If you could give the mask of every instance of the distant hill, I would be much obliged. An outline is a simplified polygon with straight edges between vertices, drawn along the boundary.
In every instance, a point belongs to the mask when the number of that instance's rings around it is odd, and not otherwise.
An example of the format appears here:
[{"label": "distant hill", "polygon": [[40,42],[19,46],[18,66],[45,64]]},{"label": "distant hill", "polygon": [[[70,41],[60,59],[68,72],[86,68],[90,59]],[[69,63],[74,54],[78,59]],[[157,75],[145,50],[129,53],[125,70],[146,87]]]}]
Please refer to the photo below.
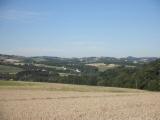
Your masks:
[{"label": "distant hill", "polygon": [[62,61],[66,61],[64,62],[68,61],[68,62],[72,61],[76,61],[82,63],[87,63],[85,64],[90,63],[123,63],[125,62],[137,64],[135,63],[147,63],[152,61],[156,61],[155,60],[160,58],[156,57],[134,57],[130,56],[122,58],[108,57],[90,57],[74,58],[63,58],[59,57],[45,56],[39,56],[27,57],[15,55],[10,55],[0,54],[0,61],[5,60],[3,61],[7,60],[9,61],[13,60],[13,61],[15,60],[24,61],[28,62],[27,61],[33,62],[33,61],[37,62],[50,61],[52,60],[57,61],[55,60]]}]

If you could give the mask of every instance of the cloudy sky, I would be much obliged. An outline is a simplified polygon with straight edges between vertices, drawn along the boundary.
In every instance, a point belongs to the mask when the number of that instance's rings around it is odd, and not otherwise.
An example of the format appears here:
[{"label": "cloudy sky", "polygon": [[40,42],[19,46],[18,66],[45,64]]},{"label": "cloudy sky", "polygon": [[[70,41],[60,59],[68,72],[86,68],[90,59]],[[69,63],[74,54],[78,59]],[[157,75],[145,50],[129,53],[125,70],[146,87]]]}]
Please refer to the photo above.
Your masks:
[{"label": "cloudy sky", "polygon": [[111,56],[115,57],[136,56],[138,57],[143,56],[156,56],[160,57],[160,4],[159,0],[0,0],[0,53],[5,54],[12,54],[28,56],[35,56],[43,55],[50,56],[71,57],[94,56]]}]

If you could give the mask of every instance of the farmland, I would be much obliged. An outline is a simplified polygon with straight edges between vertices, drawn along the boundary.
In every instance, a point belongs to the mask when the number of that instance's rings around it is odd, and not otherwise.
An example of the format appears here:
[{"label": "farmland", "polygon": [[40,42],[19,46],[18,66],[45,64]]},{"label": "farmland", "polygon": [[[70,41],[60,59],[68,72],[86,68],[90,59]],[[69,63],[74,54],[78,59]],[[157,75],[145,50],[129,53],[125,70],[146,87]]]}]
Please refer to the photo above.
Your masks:
[{"label": "farmland", "polygon": [[13,90],[39,90],[56,91],[68,91],[85,92],[134,92],[132,93],[137,92],[145,92],[141,90],[131,89],[124,88],[108,87],[101,87],[82,85],[72,85],[66,84],[50,83],[33,82],[14,81],[6,81],[0,80],[0,90],[4,90],[8,89]]},{"label": "farmland", "polygon": [[107,64],[109,65],[102,63],[93,63],[91,64],[87,64],[85,65],[90,66],[97,67],[99,71],[104,71],[108,69],[112,69],[120,66],[121,65],[113,64]]},{"label": "farmland", "polygon": [[22,71],[23,69],[16,67],[4,65],[0,65],[0,72],[3,73],[16,73]]},{"label": "farmland", "polygon": [[92,120],[90,119],[97,120],[155,120],[159,120],[160,116],[160,94],[157,92],[151,92],[132,89],[119,88],[105,87],[99,87],[80,85],[57,84],[53,83],[26,82],[8,81],[0,81],[0,119],[5,120],[49,120]]}]

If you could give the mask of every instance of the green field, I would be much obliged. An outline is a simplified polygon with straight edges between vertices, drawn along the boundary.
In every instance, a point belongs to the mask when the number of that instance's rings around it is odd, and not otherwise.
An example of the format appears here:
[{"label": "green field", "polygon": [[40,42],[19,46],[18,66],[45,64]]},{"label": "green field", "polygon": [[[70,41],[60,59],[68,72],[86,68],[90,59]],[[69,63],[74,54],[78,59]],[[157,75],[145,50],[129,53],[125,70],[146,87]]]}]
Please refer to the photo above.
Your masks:
[{"label": "green field", "polygon": [[8,81],[0,80],[0,90],[5,89],[21,89],[25,90],[23,89],[30,90],[41,90],[58,91],[71,91],[88,92],[143,92],[145,91],[134,89],[123,88],[109,87],[94,86],[80,85],[74,85],[66,84],[50,83],[33,82],[14,81]]},{"label": "green field", "polygon": [[5,65],[0,65],[0,73],[10,73],[14,74],[23,70],[23,69],[16,67]]}]

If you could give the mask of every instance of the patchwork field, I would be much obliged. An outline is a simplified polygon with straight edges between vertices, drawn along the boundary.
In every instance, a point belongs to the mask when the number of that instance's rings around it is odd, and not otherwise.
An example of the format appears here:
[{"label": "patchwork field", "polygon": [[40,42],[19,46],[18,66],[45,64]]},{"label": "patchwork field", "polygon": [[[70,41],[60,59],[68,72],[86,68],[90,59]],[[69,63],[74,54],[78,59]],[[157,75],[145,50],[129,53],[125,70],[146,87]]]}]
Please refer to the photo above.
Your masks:
[{"label": "patchwork field", "polygon": [[62,84],[42,83],[24,82],[4,81],[0,81],[0,120],[160,120],[160,93],[136,90],[132,89],[115,88],[107,87],[98,87],[82,86]]}]

